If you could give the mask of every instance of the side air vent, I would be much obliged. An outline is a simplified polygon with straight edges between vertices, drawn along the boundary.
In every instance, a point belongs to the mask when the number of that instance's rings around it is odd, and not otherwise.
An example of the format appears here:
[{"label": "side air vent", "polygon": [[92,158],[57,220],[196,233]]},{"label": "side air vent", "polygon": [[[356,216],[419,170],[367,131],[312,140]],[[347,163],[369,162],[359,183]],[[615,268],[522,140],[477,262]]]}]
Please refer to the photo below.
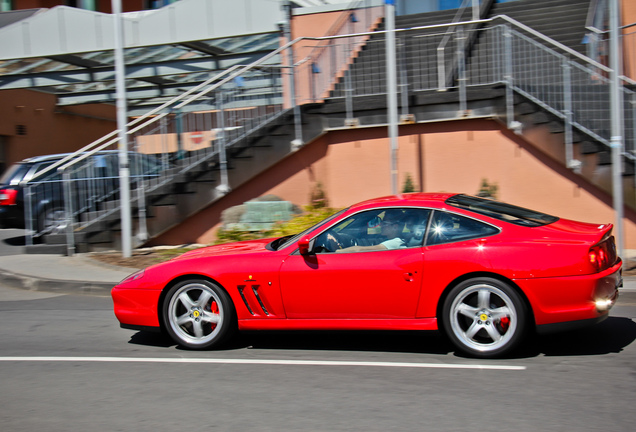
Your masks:
[{"label": "side air vent", "polygon": [[263,303],[258,293],[258,285],[253,285],[252,288],[252,290],[262,309],[265,314],[265,315],[269,315],[269,313]]},{"label": "side air vent", "polygon": [[244,303],[251,315],[254,315],[254,313],[248,303],[246,298],[245,297],[244,292],[245,286],[239,286],[238,289],[241,297]]}]

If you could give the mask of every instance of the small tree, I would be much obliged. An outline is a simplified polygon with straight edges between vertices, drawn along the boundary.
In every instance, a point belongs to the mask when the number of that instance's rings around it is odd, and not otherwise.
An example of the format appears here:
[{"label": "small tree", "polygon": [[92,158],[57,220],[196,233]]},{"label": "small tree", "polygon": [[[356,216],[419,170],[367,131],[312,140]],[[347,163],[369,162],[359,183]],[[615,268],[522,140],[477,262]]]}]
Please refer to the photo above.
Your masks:
[{"label": "small tree", "polygon": [[315,209],[325,208],[328,207],[328,200],[327,198],[321,182],[317,182],[313,188],[310,194],[310,206]]},{"label": "small tree", "polygon": [[490,183],[485,177],[482,181],[481,186],[477,194],[477,196],[485,198],[497,199],[498,191],[498,185],[495,183]]},{"label": "small tree", "polygon": [[407,173],[406,176],[404,184],[402,189],[402,193],[410,193],[415,192],[415,188],[412,177],[410,173]]}]

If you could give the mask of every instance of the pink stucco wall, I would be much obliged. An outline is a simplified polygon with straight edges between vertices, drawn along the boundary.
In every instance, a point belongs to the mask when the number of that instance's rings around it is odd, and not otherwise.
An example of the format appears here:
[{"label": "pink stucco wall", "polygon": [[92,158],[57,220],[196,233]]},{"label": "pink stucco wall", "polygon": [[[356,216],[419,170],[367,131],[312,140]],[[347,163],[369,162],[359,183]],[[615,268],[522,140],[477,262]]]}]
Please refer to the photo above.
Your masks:
[{"label": "pink stucco wall", "polygon": [[[624,54],[623,59],[623,64],[624,74],[632,79],[636,80],[636,27],[629,27],[622,32],[625,34],[623,45],[623,50]],[[621,25],[623,26],[636,23],[636,2],[633,0],[622,0],[622,16]]]},{"label": "pink stucco wall", "polygon": [[[498,185],[500,200],[564,217],[588,222],[605,223],[614,221],[611,197],[577,175],[524,139],[513,134],[495,120],[465,120],[430,124],[405,125],[400,127],[398,168],[399,174],[399,190],[403,186],[407,173],[411,175],[418,189],[427,192],[443,191],[477,194],[483,178]],[[391,194],[390,153],[386,128],[330,132],[290,156],[265,173],[238,188],[231,194],[162,236],[153,243],[176,244],[187,242],[209,243],[213,241],[222,209],[268,193],[275,194],[298,205],[308,204],[311,190],[317,182],[321,182],[332,207],[344,207],[361,200]],[[626,248],[636,249],[636,212],[628,210],[624,221]],[[538,130],[533,133],[549,138],[549,132]]]}]

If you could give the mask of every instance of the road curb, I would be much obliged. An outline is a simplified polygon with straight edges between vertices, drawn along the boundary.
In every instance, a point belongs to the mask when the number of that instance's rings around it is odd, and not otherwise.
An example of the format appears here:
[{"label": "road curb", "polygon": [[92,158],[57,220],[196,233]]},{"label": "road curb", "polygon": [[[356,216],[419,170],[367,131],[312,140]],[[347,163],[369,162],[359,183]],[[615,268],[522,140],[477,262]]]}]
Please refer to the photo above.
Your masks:
[{"label": "road curb", "polygon": [[109,296],[112,289],[118,282],[104,282],[84,281],[62,280],[43,278],[24,275],[7,271],[8,270],[0,269],[0,275],[2,278],[2,284],[12,288],[22,289],[32,291],[39,291],[63,294],[73,294],[94,295]]}]

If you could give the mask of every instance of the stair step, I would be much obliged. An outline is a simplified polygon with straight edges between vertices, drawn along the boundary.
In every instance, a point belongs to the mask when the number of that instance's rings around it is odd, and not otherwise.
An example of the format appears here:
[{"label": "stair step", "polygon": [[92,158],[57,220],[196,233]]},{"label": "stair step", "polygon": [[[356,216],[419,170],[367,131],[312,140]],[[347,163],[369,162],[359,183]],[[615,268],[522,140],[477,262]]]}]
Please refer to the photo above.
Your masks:
[{"label": "stair step", "polygon": [[26,254],[46,254],[67,255],[67,247],[65,244],[57,245],[39,244],[37,245],[26,245],[25,250]]},{"label": "stair step", "polygon": [[150,198],[149,201],[152,206],[173,206],[177,204],[176,198],[174,195],[170,194],[171,195],[159,195],[155,197]]},{"label": "stair step", "polygon": [[585,140],[580,143],[580,152],[583,154],[592,154],[600,152],[602,150],[604,146],[603,145],[596,142],[594,142]]}]

